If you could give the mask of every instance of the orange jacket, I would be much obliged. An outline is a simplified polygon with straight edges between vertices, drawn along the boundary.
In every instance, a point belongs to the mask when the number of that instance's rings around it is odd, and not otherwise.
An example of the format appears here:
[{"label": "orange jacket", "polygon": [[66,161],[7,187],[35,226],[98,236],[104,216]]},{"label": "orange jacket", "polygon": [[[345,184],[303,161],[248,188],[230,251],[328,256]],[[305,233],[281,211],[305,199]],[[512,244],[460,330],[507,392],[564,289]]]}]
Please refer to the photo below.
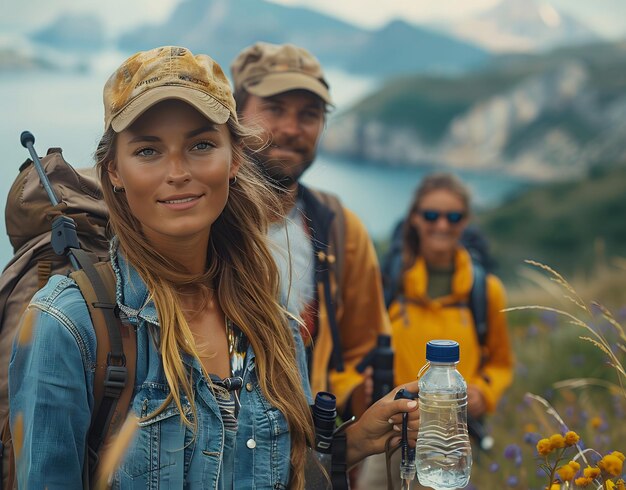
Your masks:
[{"label": "orange jacket", "polygon": [[388,309],[392,325],[392,340],[395,351],[395,373],[396,385],[416,379],[419,370],[425,363],[425,349],[427,341],[435,339],[451,339],[460,343],[460,361],[457,367],[469,385],[476,385],[483,395],[489,411],[493,411],[503,392],[511,384],[513,373],[513,358],[507,330],[506,314],[501,311],[505,306],[505,293],[501,282],[493,275],[487,275],[487,317],[488,333],[485,347],[486,361],[481,368],[481,356],[483,352],[477,338],[471,312],[467,305],[473,281],[471,259],[466,249],[458,249],[455,259],[455,269],[452,280],[452,292],[449,296],[432,299],[427,297],[427,269],[423,258],[419,257],[403,278],[404,296],[395,300]]},{"label": "orange jacket", "polygon": [[[316,285],[318,302],[318,329],[313,350],[310,376],[313,395],[319,391],[330,391],[336,396],[338,406],[343,409],[350,395],[356,386],[362,383],[364,377],[356,371],[355,367],[369,351],[376,346],[378,333],[390,334],[390,326],[383,299],[381,277],[376,254],[373,245],[365,227],[356,215],[344,207],[345,238],[341,278],[342,282],[338,304],[327,304],[323,291],[323,283],[318,280]],[[338,328],[344,369],[341,373],[335,369],[329,369],[333,348],[333,342],[328,315],[328,308],[334,308]],[[310,226],[315,229],[319,209],[310,209],[324,206],[305,189],[301,189],[306,194],[305,214],[311,220]],[[330,276],[331,296],[334,297],[337,289],[337,279],[332,272]]]}]

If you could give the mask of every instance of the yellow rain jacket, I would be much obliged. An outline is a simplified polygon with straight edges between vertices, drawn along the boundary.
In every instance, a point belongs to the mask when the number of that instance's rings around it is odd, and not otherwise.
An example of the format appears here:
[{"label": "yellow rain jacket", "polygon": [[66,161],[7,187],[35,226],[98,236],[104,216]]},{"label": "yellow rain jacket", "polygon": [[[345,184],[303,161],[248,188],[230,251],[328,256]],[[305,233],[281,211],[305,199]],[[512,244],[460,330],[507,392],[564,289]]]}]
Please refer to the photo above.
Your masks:
[{"label": "yellow rain jacket", "polygon": [[[395,385],[415,380],[420,369],[425,363],[426,342],[436,339],[449,339],[460,343],[460,361],[457,367],[469,385],[477,385],[484,397],[489,412],[493,411],[503,392],[512,381],[513,369],[513,358],[507,330],[506,314],[501,311],[505,306],[505,293],[502,283],[490,273],[487,277],[487,340],[483,351],[478,341],[471,312],[468,306],[469,295],[473,282],[471,258],[465,249],[459,249],[456,254],[452,285],[452,292],[449,296],[431,299],[427,297],[428,272],[423,258],[419,257],[414,264],[405,274],[403,280],[404,294],[391,303],[389,313],[392,325],[392,340],[395,353]],[[484,353],[486,360],[481,367],[481,357]]]}]

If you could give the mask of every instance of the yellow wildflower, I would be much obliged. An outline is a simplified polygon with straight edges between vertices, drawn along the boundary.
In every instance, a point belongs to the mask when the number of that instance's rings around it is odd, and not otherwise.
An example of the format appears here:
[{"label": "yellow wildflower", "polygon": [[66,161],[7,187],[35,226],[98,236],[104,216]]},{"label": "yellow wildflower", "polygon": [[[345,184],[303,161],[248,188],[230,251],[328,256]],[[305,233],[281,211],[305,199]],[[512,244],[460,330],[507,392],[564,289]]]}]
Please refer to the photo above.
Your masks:
[{"label": "yellow wildflower", "polygon": [[597,416],[591,418],[590,423],[592,428],[594,429],[598,429],[603,424],[603,420],[601,417]]},{"label": "yellow wildflower", "polygon": [[565,438],[560,434],[553,434],[549,439],[551,445],[554,449],[558,448],[562,448],[565,447]]},{"label": "yellow wildflower", "polygon": [[624,454],[618,451],[613,451],[611,454],[617,457],[618,457],[623,463],[626,458]]},{"label": "yellow wildflower", "polygon": [[576,471],[573,467],[568,464],[562,466],[557,469],[557,472],[562,481],[571,481],[574,477],[576,473]]},{"label": "yellow wildflower", "polygon": [[585,477],[578,477],[580,478],[576,478],[574,482],[576,486],[583,487],[585,487],[592,483],[593,479]]},{"label": "yellow wildflower", "polygon": [[589,466],[583,470],[584,477],[588,478],[592,480],[596,478],[600,475],[601,472],[599,468],[595,467],[589,467]]},{"label": "yellow wildflower", "polygon": [[523,429],[525,433],[535,433],[539,430],[538,429],[536,425],[532,423],[528,423],[526,424],[525,424]]},{"label": "yellow wildflower", "polygon": [[580,437],[579,436],[576,432],[572,431],[568,431],[564,436],[566,445],[569,446],[575,445],[579,441]]},{"label": "yellow wildflower", "polygon": [[554,483],[553,482],[549,489],[550,490],[560,490],[561,488],[561,484],[557,482]]},{"label": "yellow wildflower", "polygon": [[619,479],[616,483],[616,490],[626,490],[626,485],[623,479]]},{"label": "yellow wildflower", "polygon": [[576,472],[580,470],[580,464],[577,462],[575,461],[571,461],[567,464],[570,466],[574,469],[575,473]]},{"label": "yellow wildflower", "polygon": [[536,446],[537,450],[540,455],[544,456],[550,453],[553,449],[552,445],[549,439],[545,438],[540,440],[539,440]]},{"label": "yellow wildflower", "polygon": [[610,475],[614,477],[621,475],[622,470],[623,466],[623,461],[619,457],[612,454],[608,454],[603,457],[598,463],[598,467]]},{"label": "yellow wildflower", "polygon": [[605,483],[605,485],[606,489],[611,490],[615,490],[615,484],[613,481],[609,480],[608,479]]}]

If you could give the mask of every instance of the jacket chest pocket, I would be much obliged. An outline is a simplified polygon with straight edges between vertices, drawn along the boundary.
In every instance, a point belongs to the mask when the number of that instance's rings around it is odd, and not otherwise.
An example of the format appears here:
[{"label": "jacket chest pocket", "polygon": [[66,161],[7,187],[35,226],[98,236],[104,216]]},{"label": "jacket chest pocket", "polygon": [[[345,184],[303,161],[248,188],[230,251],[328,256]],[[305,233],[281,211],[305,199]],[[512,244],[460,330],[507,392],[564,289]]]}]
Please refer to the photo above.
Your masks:
[{"label": "jacket chest pocket", "polygon": [[290,473],[290,437],[288,424],[283,414],[277,409],[273,407],[262,409],[257,405],[257,410],[250,414],[253,421],[252,427],[245,423],[240,426],[238,437],[239,452],[245,455],[240,461],[253,472],[252,477],[258,488],[286,488]]},{"label": "jacket chest pocket", "polygon": [[[120,468],[122,479],[125,475],[134,480],[145,481],[145,488],[154,488],[151,483],[158,484],[161,479],[160,472],[165,469],[169,479],[180,480],[181,485],[184,479],[185,463],[185,449],[191,439],[191,431],[182,423],[179,409],[174,405],[169,405],[155,416],[149,416],[162,406],[164,398],[160,400],[150,399],[144,399],[136,411],[141,418],[135,438],[124,459]],[[184,411],[190,410],[189,403],[185,400],[183,405]]]},{"label": "jacket chest pocket", "polygon": [[241,409],[239,414],[235,461],[238,472],[235,482],[235,488],[277,489],[286,489],[290,474],[290,453],[291,449],[289,427],[287,421],[282,413],[270,404],[261,391],[253,364],[249,368],[248,374],[244,378],[244,388],[240,395]]},{"label": "jacket chest pocket", "polygon": [[[289,429],[287,421],[282,413],[278,409],[272,408],[265,413],[269,421],[271,434],[271,449],[270,456],[272,473],[271,480],[274,488],[285,488],[288,481],[290,472],[290,457],[291,449]],[[281,483],[285,487],[280,487]]]}]

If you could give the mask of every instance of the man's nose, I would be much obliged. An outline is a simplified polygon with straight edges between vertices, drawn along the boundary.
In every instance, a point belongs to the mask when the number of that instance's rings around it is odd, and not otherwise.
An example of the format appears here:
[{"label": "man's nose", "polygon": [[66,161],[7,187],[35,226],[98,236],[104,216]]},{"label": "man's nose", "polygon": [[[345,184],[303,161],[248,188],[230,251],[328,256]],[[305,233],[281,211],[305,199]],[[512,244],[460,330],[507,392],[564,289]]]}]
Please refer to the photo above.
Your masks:
[{"label": "man's nose", "polygon": [[299,135],[301,131],[301,127],[299,119],[296,114],[285,114],[280,121],[279,127],[279,131],[286,135],[291,136],[295,136]]}]

